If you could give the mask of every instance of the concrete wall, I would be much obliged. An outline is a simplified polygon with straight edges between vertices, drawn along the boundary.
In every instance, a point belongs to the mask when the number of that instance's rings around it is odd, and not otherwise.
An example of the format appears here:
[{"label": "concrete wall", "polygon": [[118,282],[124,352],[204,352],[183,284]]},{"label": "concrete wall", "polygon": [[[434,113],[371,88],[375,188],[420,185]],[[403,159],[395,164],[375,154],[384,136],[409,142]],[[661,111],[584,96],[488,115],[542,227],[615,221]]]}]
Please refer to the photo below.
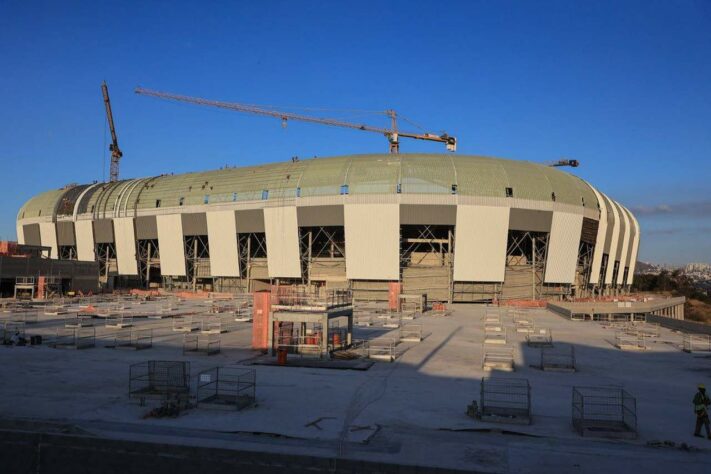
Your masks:
[{"label": "concrete wall", "polygon": [[192,474],[199,473],[222,474],[244,473],[281,474],[285,472],[317,472],[348,473],[357,472],[400,473],[446,473],[455,471],[430,467],[424,468],[350,459],[339,457],[337,461],[333,458],[293,454],[286,454],[159,443],[150,443],[65,434],[30,432],[26,425],[17,430],[0,430],[0,458],[2,462],[2,472],[13,473],[56,474],[98,473],[107,474]]}]

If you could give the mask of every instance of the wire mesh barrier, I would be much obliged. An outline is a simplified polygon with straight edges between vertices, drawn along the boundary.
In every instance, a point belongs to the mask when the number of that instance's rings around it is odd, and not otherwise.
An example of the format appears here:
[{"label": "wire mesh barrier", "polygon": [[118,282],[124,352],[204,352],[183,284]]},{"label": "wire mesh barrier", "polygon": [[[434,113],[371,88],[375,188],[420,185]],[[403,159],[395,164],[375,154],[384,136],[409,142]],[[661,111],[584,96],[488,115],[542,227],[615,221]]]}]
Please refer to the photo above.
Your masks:
[{"label": "wire mesh barrier", "polygon": [[553,342],[552,331],[548,328],[534,328],[532,332],[526,334],[526,342],[528,346],[533,347],[553,347]]},{"label": "wire mesh barrier", "polygon": [[13,313],[10,317],[10,322],[21,322],[27,324],[34,324],[38,323],[39,319],[39,311],[23,311],[18,313]]},{"label": "wire mesh barrier", "polygon": [[632,351],[642,351],[647,349],[647,338],[643,334],[618,331],[615,335],[615,346],[621,350]]},{"label": "wire mesh barrier", "polygon": [[256,404],[256,371],[251,369],[215,367],[198,373],[197,392],[197,407],[218,408],[239,410]]},{"label": "wire mesh barrier", "polygon": [[174,332],[181,332],[188,333],[194,331],[198,329],[198,323],[193,320],[192,316],[183,316],[185,317],[173,318],[173,326],[172,328]]},{"label": "wire mesh barrier", "polygon": [[69,317],[65,319],[64,324],[64,328],[71,329],[89,327],[93,327],[93,321],[92,316],[87,314],[75,313],[74,315]]},{"label": "wire mesh barrier", "polygon": [[2,338],[2,344],[5,345],[18,344],[22,340],[26,339],[26,326],[25,322],[12,321],[8,321],[3,323],[0,329]]},{"label": "wire mesh barrier", "polygon": [[226,325],[223,324],[220,317],[211,317],[205,318],[201,321],[201,332],[204,334],[220,334],[227,331]]},{"label": "wire mesh barrier", "polygon": [[506,344],[507,340],[506,335],[506,328],[502,328],[501,330],[489,330],[485,328],[484,343],[487,344]]},{"label": "wire mesh barrier", "polygon": [[71,327],[57,328],[54,341],[51,343],[51,347],[59,349],[82,349],[95,347],[95,328],[91,326],[89,327]]},{"label": "wire mesh barrier", "polygon": [[416,324],[408,324],[410,325],[405,325],[400,328],[400,342],[419,342],[423,340],[422,331],[422,325]]},{"label": "wire mesh barrier", "polygon": [[488,377],[481,380],[480,399],[480,417],[482,421],[522,424],[530,424],[532,420],[531,411],[531,388],[527,379],[509,378],[494,378]]},{"label": "wire mesh barrier", "polygon": [[44,314],[47,315],[51,316],[52,315],[56,315],[67,314],[67,310],[66,306],[57,304],[49,304],[51,305],[46,305],[44,308]]},{"label": "wire mesh barrier", "polygon": [[150,328],[136,329],[138,328],[125,328],[115,335],[113,348],[119,349],[140,350],[152,348],[153,330]]},{"label": "wire mesh barrier", "polygon": [[370,359],[392,362],[395,360],[395,347],[397,343],[391,339],[376,339],[378,340],[368,341],[366,349],[367,357]]},{"label": "wire mesh barrier", "polygon": [[159,308],[159,312],[165,314],[172,313],[178,309],[178,305],[179,301],[174,298],[169,298],[162,301]]},{"label": "wire mesh barrier", "polygon": [[130,328],[133,324],[133,316],[114,316],[112,317],[107,317],[105,320],[105,327],[112,329],[119,329]]},{"label": "wire mesh barrier", "polygon": [[239,322],[250,322],[253,320],[252,311],[252,306],[238,306],[234,311],[234,321]]},{"label": "wire mesh barrier", "polygon": [[485,323],[493,322],[491,323],[501,323],[501,316],[498,310],[492,310],[488,308],[487,308],[484,316],[481,320]]},{"label": "wire mesh barrier", "polygon": [[514,349],[509,347],[487,347],[485,344],[482,350],[482,369],[486,371],[494,370],[511,372],[515,370],[514,355]]},{"label": "wire mesh barrier", "polygon": [[576,359],[574,346],[560,346],[553,348],[541,348],[540,368],[545,371],[576,372]]},{"label": "wire mesh barrier", "polygon": [[530,334],[535,331],[533,322],[526,319],[521,319],[516,321],[516,333],[523,333]]},{"label": "wire mesh barrier", "polygon": [[129,399],[138,399],[141,405],[145,404],[146,399],[155,399],[163,402],[174,401],[183,405],[187,405],[190,391],[190,363],[177,361],[146,361],[130,365],[129,370]]},{"label": "wire mesh barrier", "polygon": [[661,325],[657,323],[641,322],[643,323],[632,323],[631,327],[633,331],[634,331],[643,336],[648,338],[653,337],[659,337]]},{"label": "wire mesh barrier", "polygon": [[121,315],[125,309],[124,305],[116,304],[116,303],[110,304],[96,308],[96,315],[100,317],[105,318],[117,317]]},{"label": "wire mesh barrier", "polygon": [[488,321],[484,323],[484,327],[486,332],[500,332],[504,330],[504,326],[500,320],[498,321]]},{"label": "wire mesh barrier", "polygon": [[581,436],[594,436],[618,438],[636,438],[637,428],[636,399],[627,392],[621,388],[611,387],[573,387],[572,394],[572,424]]},{"label": "wire mesh barrier", "polygon": [[520,309],[515,309],[512,311],[513,315],[513,319],[514,323],[518,325],[520,323],[524,324],[529,323],[534,323],[532,315],[525,311]]},{"label": "wire mesh barrier", "polygon": [[711,352],[711,336],[707,335],[691,334],[683,334],[683,351],[691,353],[698,352]]},{"label": "wire mesh barrier", "polygon": [[185,333],[183,340],[183,355],[193,354],[200,355],[214,355],[220,352],[220,334],[195,334]]}]

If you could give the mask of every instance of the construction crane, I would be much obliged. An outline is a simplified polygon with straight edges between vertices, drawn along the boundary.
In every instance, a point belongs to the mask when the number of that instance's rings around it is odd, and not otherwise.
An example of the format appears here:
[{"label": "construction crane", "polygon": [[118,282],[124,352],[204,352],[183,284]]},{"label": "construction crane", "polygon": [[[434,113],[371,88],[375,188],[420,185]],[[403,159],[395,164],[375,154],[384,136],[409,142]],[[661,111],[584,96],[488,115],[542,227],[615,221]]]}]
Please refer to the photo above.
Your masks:
[{"label": "construction crane", "polygon": [[353,129],[383,134],[389,140],[389,152],[395,154],[399,153],[399,144],[400,138],[407,138],[444,143],[448,151],[456,152],[457,139],[445,133],[440,135],[432,133],[415,133],[398,131],[397,114],[394,110],[388,110],[384,113],[391,119],[391,128],[384,128],[347,122],[340,120],[316,117],[287,112],[278,111],[258,106],[245,104],[225,102],[156,91],[138,87],[134,90],[138,94],[182,102],[215,107],[242,112],[272,117],[281,119],[283,127],[290,120],[294,120]]},{"label": "construction crane", "polygon": [[544,163],[548,166],[553,167],[565,167],[563,166],[577,167],[579,166],[579,162],[578,160],[570,159],[562,159],[558,160]]},{"label": "construction crane", "polygon": [[116,134],[107,84],[104,80],[101,87],[106,111],[106,115],[111,135],[112,143],[108,146],[111,153],[110,170],[110,182],[116,182],[119,178],[119,162],[122,156],[122,153],[119,147]]}]

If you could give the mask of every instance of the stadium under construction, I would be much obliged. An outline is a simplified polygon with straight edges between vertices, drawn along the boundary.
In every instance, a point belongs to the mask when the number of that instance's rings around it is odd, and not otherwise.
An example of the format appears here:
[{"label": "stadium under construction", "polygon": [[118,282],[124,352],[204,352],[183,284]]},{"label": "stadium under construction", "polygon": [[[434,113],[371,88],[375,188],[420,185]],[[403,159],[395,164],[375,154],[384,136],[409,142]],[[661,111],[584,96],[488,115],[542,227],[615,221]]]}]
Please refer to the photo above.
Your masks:
[{"label": "stadium under construction", "polygon": [[276,284],[305,284],[328,288],[350,288],[357,300],[386,300],[389,282],[401,282],[403,292],[426,294],[430,301],[467,302],[618,295],[630,291],[639,247],[640,229],[633,213],[583,180],[558,169],[534,163],[477,156],[433,154],[371,154],[301,160],[211,171],[69,186],[34,196],[20,209],[17,218],[18,244],[49,247],[52,259],[97,262],[104,288],[163,288],[247,293]]}]

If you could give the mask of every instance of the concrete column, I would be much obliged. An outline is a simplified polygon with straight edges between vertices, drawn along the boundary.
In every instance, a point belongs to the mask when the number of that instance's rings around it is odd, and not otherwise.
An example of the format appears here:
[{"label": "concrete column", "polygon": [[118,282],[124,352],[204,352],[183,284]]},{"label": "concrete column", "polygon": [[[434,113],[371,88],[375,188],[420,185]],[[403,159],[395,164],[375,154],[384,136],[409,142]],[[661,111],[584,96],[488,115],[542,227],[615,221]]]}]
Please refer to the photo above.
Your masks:
[{"label": "concrete column", "polygon": [[327,312],[326,314],[325,312],[321,319],[322,329],[322,354],[327,353],[328,351],[329,321]]}]

